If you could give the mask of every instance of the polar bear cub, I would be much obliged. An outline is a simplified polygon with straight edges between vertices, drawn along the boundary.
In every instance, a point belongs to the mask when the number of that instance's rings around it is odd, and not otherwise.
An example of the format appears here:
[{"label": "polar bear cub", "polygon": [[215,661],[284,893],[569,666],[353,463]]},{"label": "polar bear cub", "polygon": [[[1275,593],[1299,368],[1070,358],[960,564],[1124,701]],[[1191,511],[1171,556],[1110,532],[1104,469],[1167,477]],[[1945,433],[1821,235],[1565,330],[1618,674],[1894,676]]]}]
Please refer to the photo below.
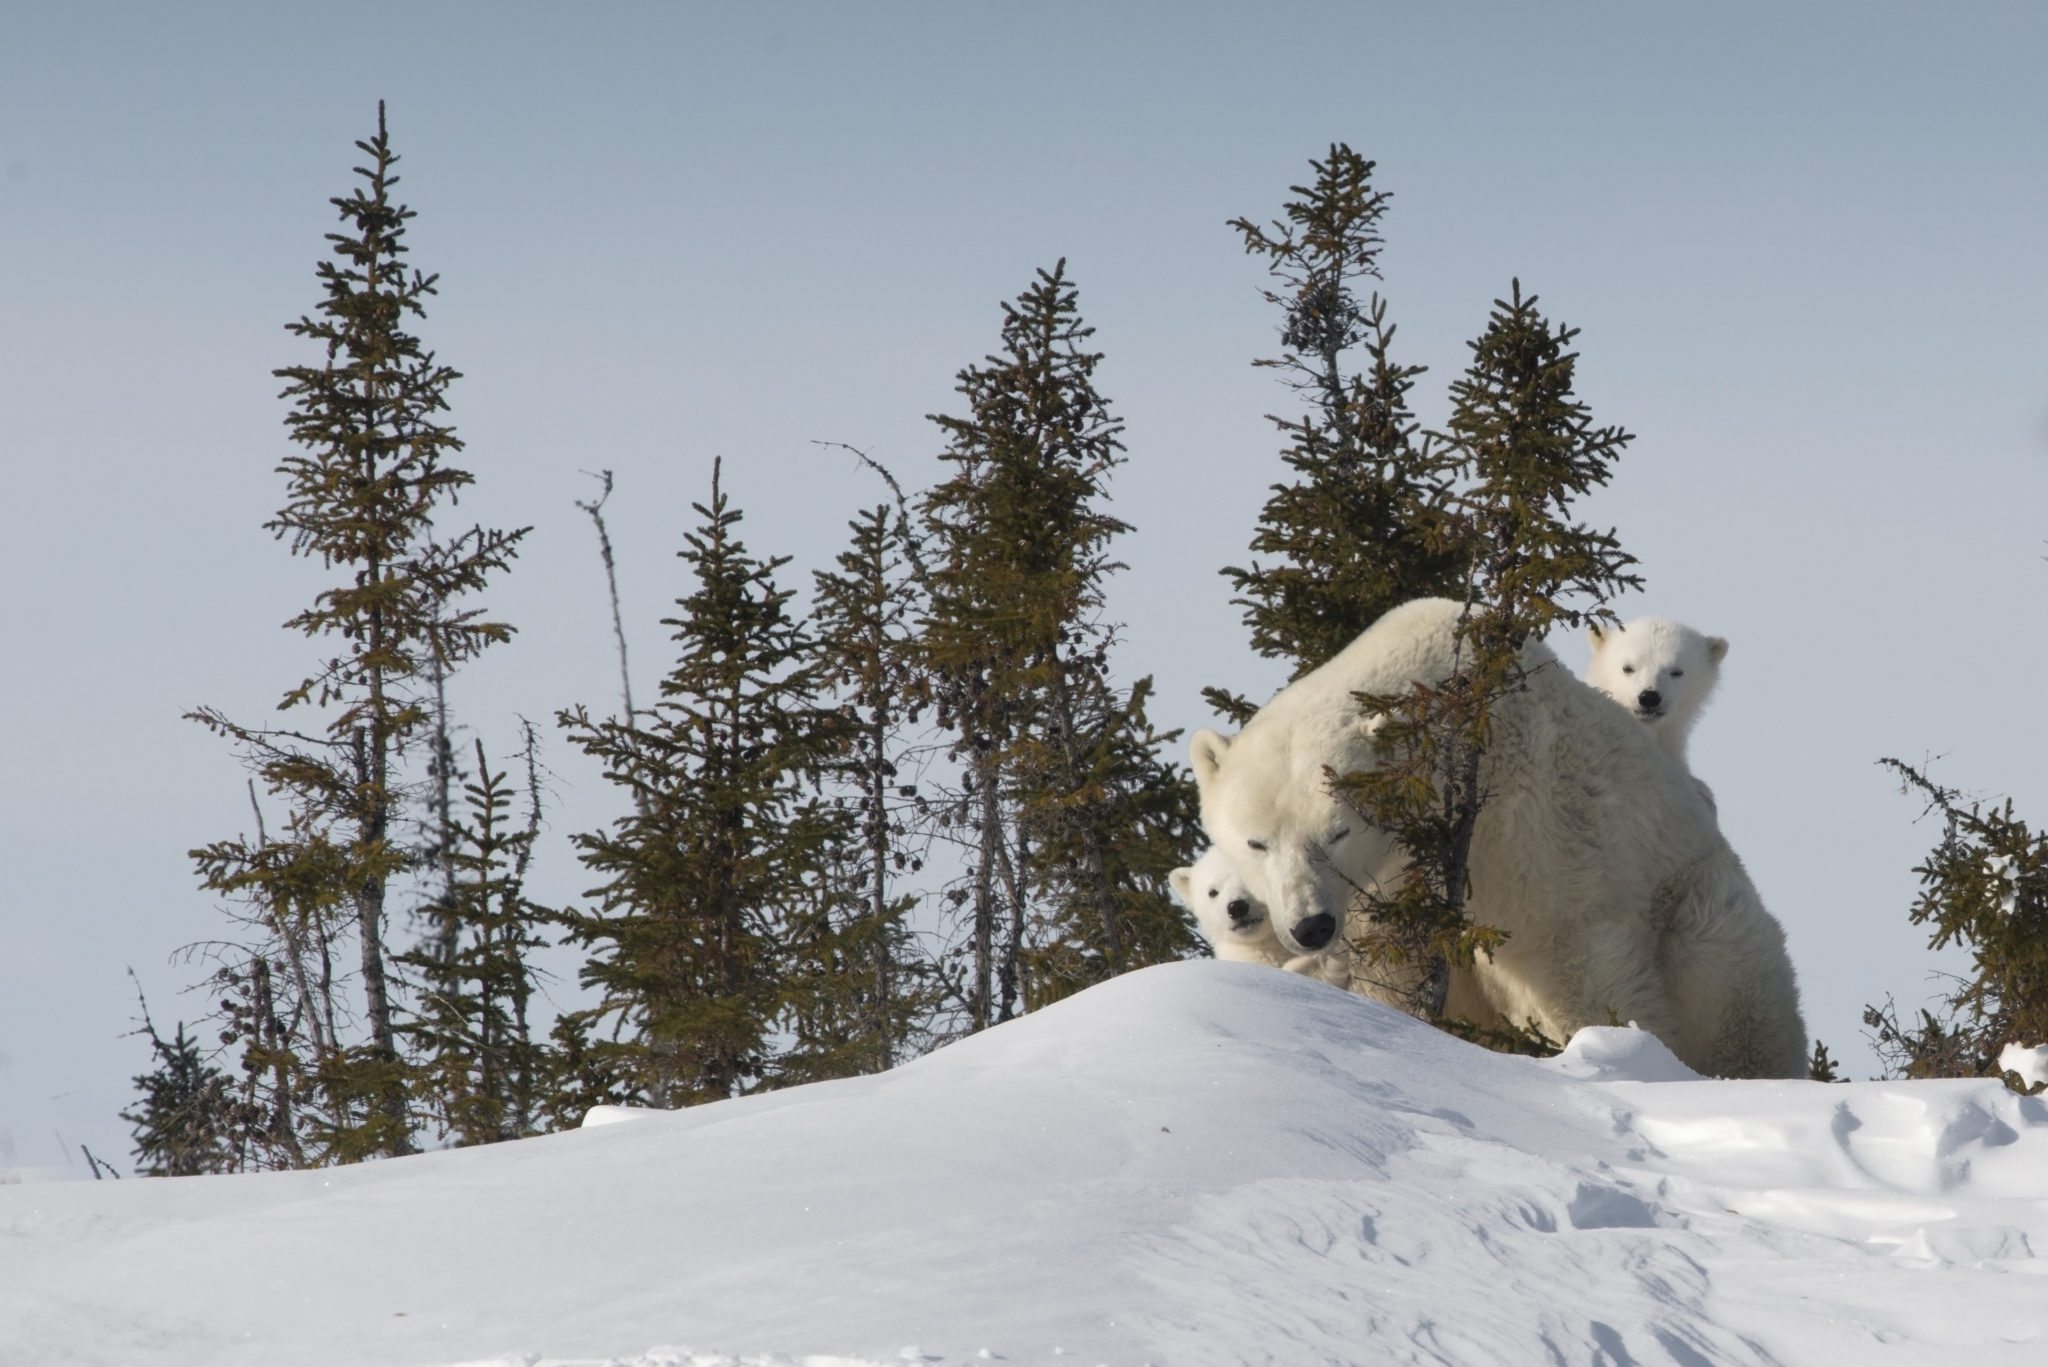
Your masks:
[{"label": "polar bear cub", "polygon": [[1651,616],[1603,629],[1597,623],[1588,628],[1592,654],[1585,681],[1624,706],[1645,725],[1667,753],[1684,765],[1690,731],[1719,681],[1719,672],[1729,644],[1726,638],[1708,636],[1668,618]]},{"label": "polar bear cub", "polygon": [[1194,865],[1174,869],[1168,877],[1173,890],[1195,915],[1198,930],[1219,959],[1283,966],[1291,956],[1278,944],[1264,906],[1251,898],[1243,883],[1217,850],[1212,848],[1199,857]]}]

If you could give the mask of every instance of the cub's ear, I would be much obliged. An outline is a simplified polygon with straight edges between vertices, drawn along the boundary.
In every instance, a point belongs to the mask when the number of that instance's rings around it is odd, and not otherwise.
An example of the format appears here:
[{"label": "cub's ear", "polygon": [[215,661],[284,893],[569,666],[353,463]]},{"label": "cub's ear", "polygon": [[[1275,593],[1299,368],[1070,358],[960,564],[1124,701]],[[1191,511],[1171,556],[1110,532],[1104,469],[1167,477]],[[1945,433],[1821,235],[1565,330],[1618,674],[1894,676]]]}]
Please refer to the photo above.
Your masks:
[{"label": "cub's ear", "polygon": [[1191,762],[1198,786],[1205,786],[1214,779],[1231,744],[1230,739],[1212,730],[1202,729],[1195,732],[1190,741]]},{"label": "cub's ear", "polygon": [[1729,641],[1724,637],[1710,637],[1706,642],[1706,650],[1709,661],[1718,666],[1728,653]]},{"label": "cub's ear", "polygon": [[1612,631],[1604,631],[1599,623],[1595,622],[1587,625],[1588,638],[1592,649],[1596,654],[1606,647],[1609,642]]},{"label": "cub's ear", "polygon": [[1192,909],[1193,905],[1192,892],[1192,876],[1194,869],[1190,866],[1182,866],[1172,870],[1169,875],[1169,883],[1176,895],[1180,897],[1183,903]]}]

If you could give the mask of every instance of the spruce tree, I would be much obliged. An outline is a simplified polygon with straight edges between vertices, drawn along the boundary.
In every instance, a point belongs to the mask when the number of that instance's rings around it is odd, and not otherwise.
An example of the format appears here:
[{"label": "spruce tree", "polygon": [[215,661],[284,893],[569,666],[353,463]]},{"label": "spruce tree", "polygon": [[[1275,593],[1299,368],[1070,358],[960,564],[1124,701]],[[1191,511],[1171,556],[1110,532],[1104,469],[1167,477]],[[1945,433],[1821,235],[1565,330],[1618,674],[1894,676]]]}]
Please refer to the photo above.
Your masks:
[{"label": "spruce tree", "polygon": [[[524,896],[525,879],[540,821],[537,787],[529,785],[529,807],[522,822],[512,818],[513,789],[507,772],[492,770],[481,740],[474,744],[475,780],[464,784],[467,817],[452,817],[447,831],[450,883],[438,908],[447,930],[401,961],[415,970],[419,983],[417,1008],[400,1028],[417,1055],[419,1103],[442,1135],[464,1146],[516,1138],[538,1132],[549,1067],[548,1051],[534,1036],[531,1019],[538,974],[530,962],[532,952],[548,943],[537,931],[550,914]],[[536,739],[528,732],[528,758]]]},{"label": "spruce tree", "polygon": [[[274,840],[261,830],[192,852],[206,887],[238,900],[257,940],[238,948],[220,970],[252,1087],[266,1091],[276,1161],[344,1161],[411,1151],[413,1120],[397,1035],[401,1012],[391,970],[390,895],[415,857],[403,837],[412,763],[429,727],[431,677],[510,637],[512,628],[459,605],[508,567],[525,532],[472,527],[449,538],[435,526],[474,476],[449,462],[463,445],[445,419],[447,389],[459,377],[406,329],[435,291],[437,277],[408,268],[405,231],[413,212],[392,198],[398,180],[381,102],[375,138],[356,143],[367,159],[355,191],[333,201],[345,230],[327,235],[334,256],[316,267],[325,296],[315,312],[287,326],[319,349],[319,361],[280,369],[294,453],[283,460],[286,504],[266,526],[293,551],[342,576],[287,624],[331,651],[315,672],[285,693],[280,708],[319,713],[320,721],[299,728],[246,726],[208,707],[189,715],[232,741],[267,792],[286,806],[285,830]],[[333,960],[352,940],[354,973]]]},{"label": "spruce tree", "polygon": [[1912,924],[1930,927],[1930,948],[1959,945],[1971,953],[1971,971],[1940,1004],[1942,1013],[1923,1008],[1918,1026],[1902,1025],[1892,1005],[1866,1007],[1864,1019],[1890,1075],[1914,1077],[1996,1076],[2004,1046],[2048,1043],[2048,834],[2037,832],[2018,816],[2010,798],[1996,804],[1970,800],[1959,791],[1933,782],[1920,768],[1890,757],[1880,762],[1899,776],[1904,789],[1922,798],[1943,824],[1938,842],[1914,870],[1921,887],[1910,913]]},{"label": "spruce tree", "polygon": [[1197,947],[1186,920],[1167,896],[1170,871],[1192,859],[1200,838],[1195,793],[1188,773],[1161,757],[1180,734],[1156,732],[1146,714],[1153,683],[1149,675],[1122,691],[1107,678],[1105,641],[1091,649],[1075,650],[1048,670],[1042,719],[1012,752],[1020,834],[1030,853],[1030,883],[1045,905],[1046,932],[1025,953],[1029,1006],[1041,1006],[1115,974],[1188,956]]},{"label": "spruce tree", "polygon": [[884,504],[865,510],[850,523],[851,545],[837,557],[835,568],[814,573],[815,648],[824,680],[847,713],[847,750],[825,773],[825,794],[844,815],[847,844],[835,851],[793,945],[788,999],[793,1046],[780,1062],[779,1075],[789,1081],[881,1071],[910,1056],[913,1037],[927,1030],[935,999],[927,965],[917,950],[908,922],[921,901],[911,880],[923,870],[926,803],[916,781],[923,760],[912,738],[929,703],[930,686],[917,660],[915,633],[920,608],[910,524],[903,510]]},{"label": "spruce tree", "polygon": [[928,492],[921,508],[933,553],[922,652],[965,784],[955,809],[972,867],[957,897],[968,918],[967,1023],[976,1029],[1103,977],[1187,952],[1191,934],[1166,895],[1167,875],[1193,848],[1193,790],[1183,770],[1160,760],[1144,708],[1149,678],[1126,692],[1110,684],[1107,662],[1115,631],[1104,615],[1103,584],[1118,566],[1108,547],[1129,525],[1105,511],[1108,477],[1123,460],[1122,427],[1092,383],[1101,355],[1083,348],[1093,331],[1082,322],[1063,260],[1004,309],[1001,352],[958,376],[967,415],[933,417],[946,434],[953,475]]},{"label": "spruce tree", "polygon": [[142,1095],[135,1107],[120,1114],[133,1128],[137,1173],[147,1176],[186,1176],[233,1171],[237,1167],[236,1139],[239,1127],[238,1109],[226,1074],[206,1061],[197,1044],[186,1037],[184,1023],[180,1021],[171,1040],[164,1040],[145,1016],[144,1032],[149,1037],[157,1067],[133,1080]]},{"label": "spruce tree", "polygon": [[1388,718],[1376,734],[1384,762],[1374,772],[1340,777],[1343,788],[1368,821],[1398,835],[1411,860],[1398,887],[1360,890],[1375,932],[1355,948],[1362,962],[1391,973],[1419,1015],[1440,1015],[1451,962],[1466,964],[1500,944],[1499,933],[1466,918],[1473,830],[1487,798],[1482,770],[1493,706],[1523,685],[1522,647],[1557,626],[1611,619],[1606,602],[1641,582],[1614,536],[1569,519],[1573,501],[1606,481],[1632,436],[1616,426],[1597,426],[1574,390],[1576,329],[1550,326],[1515,281],[1509,300],[1496,300],[1487,330],[1471,344],[1472,361],[1451,392],[1455,407],[1446,431],[1432,435],[1438,482],[1453,493],[1431,542],[1467,564],[1467,609],[1460,622],[1461,663],[1453,678],[1417,684],[1409,693],[1366,700]]},{"label": "spruce tree", "polygon": [[1451,389],[1453,412],[1442,440],[1471,482],[1456,501],[1463,528],[1438,542],[1470,556],[1467,570],[1480,606],[1467,627],[1479,668],[1509,670],[1511,657],[1531,638],[1541,638],[1560,623],[1573,630],[1613,616],[1605,607],[1616,595],[1642,586],[1613,530],[1602,531],[1569,518],[1574,502],[1611,479],[1613,467],[1634,437],[1618,426],[1596,426],[1589,407],[1575,395],[1577,328],[1551,326],[1536,309],[1537,296],[1524,296],[1516,279],[1509,300],[1495,300],[1487,330],[1471,344],[1472,362]]},{"label": "spruce tree", "polygon": [[[1308,407],[1299,417],[1270,416],[1286,442],[1282,457],[1294,479],[1273,487],[1251,542],[1252,565],[1225,568],[1259,655],[1287,660],[1295,678],[1331,658],[1388,609],[1418,596],[1462,596],[1465,562],[1431,534],[1439,497],[1407,398],[1424,367],[1396,362],[1386,303],[1376,290],[1362,297],[1364,281],[1381,279],[1379,222],[1391,197],[1371,183],[1375,165],[1340,142],[1323,161],[1312,161],[1313,184],[1293,187],[1281,219],[1262,225],[1244,217],[1231,221],[1248,254],[1264,259],[1271,282],[1262,296],[1282,311],[1282,355],[1253,362],[1277,370]],[[1241,724],[1256,708],[1220,689],[1204,692],[1217,709]],[[1347,370],[1362,349],[1366,370]]]},{"label": "spruce tree", "polygon": [[630,719],[593,720],[581,707],[560,714],[574,744],[602,762],[608,779],[625,789],[635,808],[609,831],[576,836],[584,864],[606,880],[591,892],[596,909],[563,914],[573,939],[593,951],[580,976],[603,994],[597,1006],[571,1016],[562,1038],[585,1088],[601,1079],[611,1099],[670,1107],[729,1097],[763,1077],[785,987],[785,951],[794,912],[821,880],[831,852],[845,843],[843,827],[813,793],[817,773],[837,759],[846,742],[842,713],[817,701],[824,688],[808,634],[774,575],[788,558],[756,559],[734,533],[741,517],[721,488],[722,463],[715,465],[711,498],[680,554],[696,582],[669,620],[678,655],[654,705]]}]

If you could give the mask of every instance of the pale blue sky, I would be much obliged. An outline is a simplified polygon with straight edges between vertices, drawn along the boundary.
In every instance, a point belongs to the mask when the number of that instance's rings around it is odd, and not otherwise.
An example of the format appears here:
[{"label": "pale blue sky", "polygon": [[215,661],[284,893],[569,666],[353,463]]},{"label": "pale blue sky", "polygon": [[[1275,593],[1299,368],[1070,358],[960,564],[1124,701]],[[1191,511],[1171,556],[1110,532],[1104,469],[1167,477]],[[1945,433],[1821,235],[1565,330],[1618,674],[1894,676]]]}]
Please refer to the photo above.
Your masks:
[{"label": "pale blue sky", "polygon": [[[1933,838],[1872,762],[1941,753],[1940,776],[2048,818],[2048,740],[2039,719],[2048,524],[2048,263],[2048,11],[2029,6],[1839,5],[822,6],[17,6],[0,47],[0,439],[7,485],[0,807],[0,1165],[59,1166],[79,1139],[126,1168],[128,1077],[145,1066],[123,967],[142,974],[161,1022],[203,1011],[171,950],[222,929],[183,852],[249,824],[231,754],[178,715],[201,702],[253,719],[307,668],[308,646],[276,629],[322,582],[264,534],[285,447],[272,369],[306,356],[281,325],[318,302],[312,268],[380,96],[388,101],[419,265],[444,276],[423,336],[466,376],[451,397],[478,486],[464,514],[537,529],[493,603],[523,634],[460,681],[459,704],[489,744],[509,745],[513,716],[614,697],[613,660],[580,469],[618,472],[613,520],[641,689],[665,667],[658,618],[683,586],[673,554],[719,453],[754,548],[824,563],[872,481],[812,439],[854,441],[921,481],[940,442],[923,415],[954,407],[953,373],[995,345],[1000,303],[1063,254],[1107,358],[1099,379],[1129,428],[1116,510],[1135,525],[1111,608],[1128,626],[1122,672],[1157,674],[1163,723],[1207,725],[1200,686],[1270,687],[1278,672],[1249,658],[1219,565],[1239,562],[1278,457],[1264,414],[1288,403],[1265,371],[1275,324],[1225,219],[1269,215],[1334,139],[1377,159],[1389,191],[1385,289],[1427,418],[1512,275],[1582,334],[1581,394],[1640,438],[1590,516],[1616,525],[1650,580],[1624,613],[1665,612],[1732,639],[1724,686],[1692,749],[1730,835],[1790,935],[1812,1030],[1863,1071],[1860,1003],[1927,994],[1909,869]],[[611,794],[557,744],[561,801],[539,891],[563,899],[586,886],[562,838],[614,816]]]}]

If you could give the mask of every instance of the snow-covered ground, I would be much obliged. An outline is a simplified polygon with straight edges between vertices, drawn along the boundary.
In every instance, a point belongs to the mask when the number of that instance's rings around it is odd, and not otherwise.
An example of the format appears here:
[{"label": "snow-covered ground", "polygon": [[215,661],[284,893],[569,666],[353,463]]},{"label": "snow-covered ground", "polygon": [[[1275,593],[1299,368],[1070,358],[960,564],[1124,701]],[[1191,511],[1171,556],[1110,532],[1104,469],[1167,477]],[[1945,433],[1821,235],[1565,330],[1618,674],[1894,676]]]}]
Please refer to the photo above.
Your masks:
[{"label": "snow-covered ground", "polygon": [[1698,1081],[1638,1031],[1584,1031],[1557,1061],[1493,1056],[1313,981],[1253,966],[1203,961],[1133,974],[887,1074],[670,1113],[617,1114],[574,1134],[323,1172],[0,1187],[0,1362],[28,1364],[492,1364],[1239,1363],[2042,1363],[2048,1345],[2048,1105],[1987,1082],[1819,1084]]}]

